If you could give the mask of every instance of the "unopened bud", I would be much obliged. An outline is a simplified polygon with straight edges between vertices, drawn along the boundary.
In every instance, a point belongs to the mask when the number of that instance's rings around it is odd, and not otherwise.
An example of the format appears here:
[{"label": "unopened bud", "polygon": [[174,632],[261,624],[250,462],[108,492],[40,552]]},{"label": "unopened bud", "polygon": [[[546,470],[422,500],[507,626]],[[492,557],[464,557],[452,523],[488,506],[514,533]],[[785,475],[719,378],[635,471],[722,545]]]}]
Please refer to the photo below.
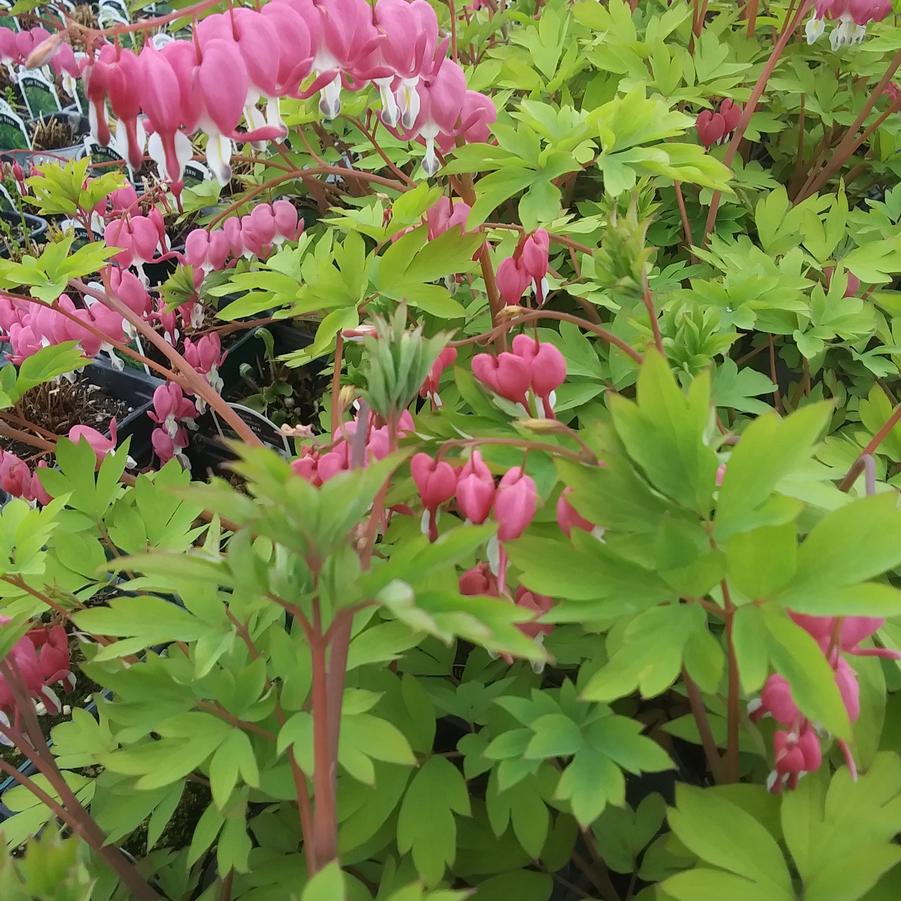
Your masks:
[{"label": "unopened bud", "polygon": [[570,430],[563,424],[554,419],[547,419],[529,418],[516,421],[517,425],[530,431],[545,433],[563,433]]},{"label": "unopened bud", "polygon": [[54,56],[62,41],[64,36],[64,32],[58,32],[45,39],[32,50],[25,62],[25,68],[30,69],[38,68],[48,63],[50,59]]}]

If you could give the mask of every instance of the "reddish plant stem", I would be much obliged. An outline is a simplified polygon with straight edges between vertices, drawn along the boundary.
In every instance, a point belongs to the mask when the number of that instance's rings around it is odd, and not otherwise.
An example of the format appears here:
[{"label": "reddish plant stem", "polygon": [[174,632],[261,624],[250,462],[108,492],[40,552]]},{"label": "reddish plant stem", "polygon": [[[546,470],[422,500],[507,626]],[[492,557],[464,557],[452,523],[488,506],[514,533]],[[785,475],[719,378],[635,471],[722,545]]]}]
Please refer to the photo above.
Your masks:
[{"label": "reddish plant stem", "polygon": [[901,50],[897,50],[881,79],[874,88],[864,106],[854,121],[848,128],[826,164],[820,171],[810,176],[795,199],[795,203],[817,192],[828,180],[874,132],[886,119],[895,112],[894,106],[887,110],[873,123],[862,132],[860,136],[856,137],[858,131],[883,93],[885,88],[901,65]]},{"label": "reddish plant stem", "polygon": [[[21,734],[0,725],[0,733],[13,740],[18,748],[38,769],[58,795],[61,803],[56,802],[32,782],[27,788],[79,834],[117,875],[132,897],[141,901],[156,901],[159,897],[117,847],[108,844],[104,833],[72,791],[58,767],[44,738],[17,666],[10,658],[0,663],[0,669],[14,696],[17,708],[24,721],[30,742]],[[10,774],[24,785],[27,777]]]},{"label": "reddish plant stem", "polygon": [[436,458],[440,459],[444,452],[449,449],[459,447],[474,447],[486,445],[497,446],[507,446],[521,448],[528,450],[557,455],[581,464],[599,465],[597,458],[586,453],[580,454],[561,446],[549,443],[531,441],[526,438],[490,438],[450,439],[442,442]]},{"label": "reddish plant stem", "polygon": [[864,469],[866,464],[866,459],[872,455],[883,441],[891,432],[901,419],[901,404],[897,404],[890,416],[867,444],[842,481],[839,485],[840,490],[847,492],[853,485],[857,478]]},{"label": "reddish plant stem", "polygon": [[558,311],[538,310],[525,313],[511,318],[506,322],[500,324],[488,332],[462,340],[449,342],[448,346],[458,347],[483,342],[491,339],[501,331],[507,332],[518,325],[543,319],[569,322],[578,326],[599,336],[606,342],[618,348],[640,366],[643,361],[642,355],[627,343],[601,326],[590,322],[574,315]]},{"label": "reddish plant stem", "polygon": [[745,13],[747,21],[747,35],[750,39],[754,35],[756,27],[756,21],[758,13],[759,0],[748,0],[745,7]]},{"label": "reddish plant stem", "polygon": [[[500,295],[493,266],[490,257],[490,247],[486,237],[478,252],[478,258],[486,289],[491,317],[492,325],[497,326],[505,305]],[[476,201],[475,190],[471,174],[465,174],[460,177],[459,181],[461,198],[471,207],[475,206]],[[503,351],[506,346],[506,330],[497,331],[493,328],[497,351]]]},{"label": "reddish plant stem", "polygon": [[316,864],[320,869],[334,860],[337,854],[337,818],[335,784],[335,760],[330,753],[330,738],[328,680],[326,657],[327,648],[324,640],[319,599],[313,598],[313,639],[311,643],[312,673],[312,695],[311,700],[314,737],[314,767],[313,778],[315,807],[313,825],[313,842]]},{"label": "reddish plant stem", "polygon": [[455,62],[459,62],[456,13],[455,0],[447,0],[450,18],[450,29],[451,41],[450,46],[452,58]]},{"label": "reddish plant stem", "polygon": [[[551,243],[556,243],[573,250],[591,255],[595,251],[590,247],[575,241],[567,237],[548,232]],[[513,223],[489,222],[484,222],[482,228],[495,229],[504,229],[524,232],[523,226]]]},{"label": "reddish plant stem", "polygon": [[240,439],[251,446],[261,446],[262,442],[249,427],[200,374],[195,371],[181,354],[140,317],[126,305],[110,294],[95,291],[79,280],[73,279],[70,283],[84,294],[92,296],[120,315],[133,326],[142,336],[147,338],[170,362],[194,394],[204,400],[236,433]]},{"label": "reddish plant stem", "polygon": [[[724,164],[731,167],[751,118],[772,75],[789,41],[808,10],[812,7],[814,0],[803,0],[796,12],[787,20],[787,24],[778,38],[768,60],[752,90],[724,157]],[[721,192],[715,192],[712,197],[710,207],[703,234],[703,243],[706,243],[707,237],[714,226],[721,198]]]},{"label": "reddish plant stem", "polygon": [[698,686],[683,667],[682,675],[693,717],[697,727],[711,776],[718,783],[722,782],[721,767],[722,762],[719,753],[717,745],[712,732],[704,703]]}]

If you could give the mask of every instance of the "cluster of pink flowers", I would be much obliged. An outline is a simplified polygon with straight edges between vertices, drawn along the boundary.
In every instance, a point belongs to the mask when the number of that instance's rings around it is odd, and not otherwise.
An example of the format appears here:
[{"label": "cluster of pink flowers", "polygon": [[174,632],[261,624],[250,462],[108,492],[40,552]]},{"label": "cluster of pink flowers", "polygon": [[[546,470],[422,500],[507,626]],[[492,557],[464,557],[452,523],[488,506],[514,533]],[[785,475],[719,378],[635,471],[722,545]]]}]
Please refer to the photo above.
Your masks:
[{"label": "cluster of pink flowers", "polygon": [[812,44],[822,36],[825,30],[825,19],[838,22],[830,36],[830,43],[833,50],[849,44],[858,43],[865,39],[867,23],[881,21],[887,17],[892,10],[891,0],[817,0],[812,17],[806,22],[805,31],[808,44]]},{"label": "cluster of pink flowers", "polygon": [[[50,499],[39,480],[37,470],[33,473],[27,464],[13,453],[0,449],[0,488],[8,494],[32,502],[48,503]],[[41,461],[37,468],[43,468],[47,464]]]},{"label": "cluster of pink flowers", "polygon": [[186,263],[194,268],[196,281],[211,271],[224,269],[228,264],[242,257],[265,259],[274,248],[286,241],[295,241],[303,234],[304,222],[298,216],[297,210],[289,200],[278,200],[271,204],[259,204],[247,215],[229,217],[223,221],[221,228],[211,231],[201,228],[193,229],[186,238],[184,259]]},{"label": "cluster of pink flowers", "polygon": [[[804,774],[818,769],[822,761],[821,737],[815,725],[799,711],[786,678],[774,673],[767,679],[760,696],[748,705],[753,720],[771,715],[782,728],[774,734],[774,770],[767,781],[770,790],[778,793],[786,788],[793,789]],[[816,640],[833,670],[835,682],[851,722],[855,722],[860,716],[860,700],[858,679],[854,670],[842,655],[873,656],[901,659],[901,653],[879,647],[863,648],[859,645],[880,628],[886,620],[880,618],[860,617],[822,617],[792,614],[792,618]],[[856,775],[856,764],[845,741],[837,741],[852,774]]]},{"label": "cluster of pink flowers", "polygon": [[198,413],[195,404],[185,396],[180,387],[172,383],[166,383],[155,390],[153,397],[153,411],[148,413],[149,418],[158,425],[151,434],[151,442],[155,453],[163,464],[176,457],[184,468],[188,468],[188,462],[181,452],[189,445],[186,425],[191,426]]},{"label": "cluster of pink flowers", "polygon": [[696,118],[696,130],[701,143],[708,149],[715,144],[722,143],[728,139],[739,123],[743,111],[741,106],[728,98],[721,101],[715,111],[709,109],[703,110]]},{"label": "cluster of pink flowers", "polygon": [[[67,692],[74,687],[76,679],[71,670],[67,635],[62,625],[37,627],[28,631],[10,650],[7,660],[15,669],[29,697],[42,704],[44,711],[53,715],[61,711],[61,704],[52,686],[61,684]],[[20,713],[12,688],[5,677],[0,676],[0,722],[6,727],[12,725],[18,730]],[[0,743],[7,745],[13,744],[7,736],[0,734]],[[0,616],[0,628],[10,621],[8,617]]]},{"label": "cluster of pink flowers", "polygon": [[505,259],[499,264],[497,271],[497,283],[501,296],[507,305],[518,305],[523,295],[531,284],[533,288],[537,305],[542,307],[547,295],[547,275],[549,264],[549,236],[546,230],[538,229],[530,234],[523,234],[512,256]]},{"label": "cluster of pink flowers", "polygon": [[[518,628],[526,635],[536,641],[539,645],[543,645],[545,636],[553,632],[553,625],[541,622],[541,618],[553,608],[554,603],[551,598],[531,591],[523,586],[518,586],[512,599],[516,606],[532,611],[534,615],[531,620],[518,624]],[[493,573],[489,564],[484,561],[460,574],[459,581],[460,593],[467,596],[483,595],[495,597],[501,596],[497,579]],[[543,670],[543,663],[533,664],[536,673]]]},{"label": "cluster of pink flowers", "polygon": [[[333,435],[332,444],[324,451],[309,445],[304,446],[299,457],[291,463],[293,472],[318,487],[338,473],[351,469],[354,441],[361,424],[358,417],[340,425]],[[380,424],[371,412],[362,426],[365,430],[363,464],[374,462],[385,458],[390,451],[390,438],[388,425]],[[404,411],[398,419],[397,428],[398,437],[414,432],[414,422],[409,412]]]},{"label": "cluster of pink flowers", "polygon": [[541,402],[538,414],[552,419],[554,415],[555,390],[564,382],[566,375],[566,360],[555,346],[521,333],[512,340],[512,352],[504,351],[496,356],[489,354],[478,354],[473,359],[471,365],[474,376],[496,394],[522,407],[528,415],[530,409],[530,396]]},{"label": "cluster of pink flowers", "polygon": [[89,308],[77,307],[68,295],[62,294],[56,303],[56,308],[6,297],[0,298],[0,337],[10,344],[9,360],[17,365],[43,348],[68,341],[77,341],[86,357],[94,357],[104,349],[113,357],[111,342],[121,342],[123,338],[123,318],[99,303]]},{"label": "cluster of pink flowers", "polygon": [[121,248],[120,253],[113,257],[113,261],[122,267],[139,266],[157,259],[157,254],[164,254],[168,251],[169,243],[162,214],[157,208],[152,207],[146,215],[126,211],[109,219],[104,228],[104,241],[108,247]]},{"label": "cluster of pink flowers", "polygon": [[[112,44],[103,45],[84,70],[93,134],[104,146],[113,141],[136,169],[146,149],[169,180],[179,182],[192,152],[189,136],[198,130],[207,134],[207,159],[218,181],[229,181],[233,141],[281,140],[287,133],[278,109],[280,97],[304,98],[319,92],[321,112],[329,119],[339,115],[342,86],[355,91],[372,82],[379,89],[382,122],[404,138],[422,140],[427,146],[423,169],[431,176],[439,167],[435,144],[450,150],[459,136],[468,142],[486,140],[497,111],[488,97],[468,89],[462,69],[446,56],[447,41],[440,38],[436,14],[427,0],[379,0],[372,6],[364,0],[273,0],[258,11],[242,7],[202,19],[190,40],[173,40],[159,50],[149,41],[139,54]],[[107,104],[119,123],[113,137],[107,122]],[[300,91],[300,82],[312,73],[314,77],[307,91]],[[264,99],[265,115],[257,106]]]},{"label": "cluster of pink flowers", "polygon": [[205,377],[213,389],[219,392],[223,386],[223,381],[219,373],[219,368],[225,360],[226,354],[222,349],[221,340],[217,332],[211,332],[199,338],[196,342],[189,338],[185,339],[182,353],[185,359],[192,368]]},{"label": "cluster of pink flowers", "polygon": [[[76,54],[67,42],[59,40],[52,40],[51,33],[39,26],[26,31],[16,31],[0,26],[0,63],[9,66],[39,66],[47,62],[55,74],[61,77],[68,76],[75,79],[80,75],[87,60],[84,54]],[[51,55],[35,60],[30,57],[43,45]]]}]

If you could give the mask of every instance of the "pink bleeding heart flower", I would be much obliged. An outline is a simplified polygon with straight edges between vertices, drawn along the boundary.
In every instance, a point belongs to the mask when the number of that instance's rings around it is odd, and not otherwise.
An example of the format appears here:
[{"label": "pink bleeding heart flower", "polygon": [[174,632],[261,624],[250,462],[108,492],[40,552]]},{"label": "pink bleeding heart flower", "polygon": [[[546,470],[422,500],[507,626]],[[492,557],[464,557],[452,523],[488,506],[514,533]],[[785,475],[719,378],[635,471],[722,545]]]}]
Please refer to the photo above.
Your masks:
[{"label": "pink bleeding heart flower", "polygon": [[[309,74],[313,61],[313,37],[310,30],[310,22],[314,20],[315,11],[311,1],[296,7],[287,2],[279,2],[275,1],[264,5],[260,11],[273,27],[278,41],[279,51],[278,55],[279,65],[277,74],[278,94],[292,94],[297,90],[301,81]],[[305,6],[306,12],[299,11]]]},{"label": "pink bleeding heart flower", "polygon": [[195,228],[186,236],[184,256],[186,264],[207,273],[213,269],[212,265],[208,260],[210,241],[210,234],[205,228]]},{"label": "pink bleeding heart flower", "polygon": [[11,496],[23,498],[29,500],[33,500],[33,477],[26,463],[13,453],[0,449],[0,487]]},{"label": "pink bleeding heart flower", "polygon": [[704,147],[708,148],[722,140],[726,132],[726,123],[723,116],[710,110],[703,110],[698,116],[696,122],[696,130],[699,138]]},{"label": "pink bleeding heart flower", "polygon": [[474,450],[470,458],[464,465],[459,474],[455,494],[457,507],[466,519],[476,525],[484,523],[488,517],[495,498],[496,489],[493,477],[478,451]]},{"label": "pink bleeding heart flower", "polygon": [[427,515],[429,541],[434,541],[438,538],[436,512],[437,508],[454,497],[457,485],[457,474],[453,466],[445,461],[437,461],[425,453],[417,453],[411,460],[410,466],[412,475]]},{"label": "pink bleeding heart flower", "polygon": [[506,304],[511,306],[519,304],[523,295],[527,289],[531,280],[530,276],[521,265],[519,261],[513,257],[507,257],[498,266],[496,275],[497,285],[502,298]]},{"label": "pink bleeding heart flower", "polygon": [[771,674],[764,685],[759,699],[749,703],[749,710],[752,720],[758,720],[769,715],[782,725],[791,726],[802,719],[801,714],[795,702],[789,685],[786,679],[778,674]]},{"label": "pink bleeding heart flower", "polygon": [[718,113],[723,117],[725,128],[725,134],[729,134],[733,132],[740,122],[743,110],[741,106],[732,100],[727,98],[720,102],[718,109]]},{"label": "pink bleeding heart flower", "polygon": [[444,371],[456,361],[458,354],[457,349],[453,347],[445,347],[440,353],[433,364],[423,384],[420,389],[420,396],[424,397],[431,396],[436,399],[441,377]]},{"label": "pink bleeding heart flower", "polygon": [[[521,335],[516,338],[524,338],[532,343],[534,349],[530,351],[531,357],[529,362],[530,382],[533,393],[542,400],[545,415],[549,417],[553,416],[552,394],[565,381],[567,370],[565,359],[556,346],[548,342],[541,342],[531,339],[527,336]],[[514,350],[523,346],[526,342],[514,343]]]},{"label": "pink bleeding heart flower", "polygon": [[459,590],[462,595],[469,596],[483,595],[497,597],[499,592],[497,580],[487,563],[483,562],[461,574],[459,578]]},{"label": "pink bleeding heart flower", "polygon": [[443,195],[426,213],[429,239],[433,240],[442,234],[455,227],[459,227],[464,234],[465,228],[471,209],[469,205],[462,201],[454,201]]},{"label": "pink bleeding heart flower", "polygon": [[572,487],[566,487],[558,499],[556,506],[556,518],[559,527],[567,537],[571,536],[573,529],[578,529],[590,533],[594,530],[595,525],[580,515],[568,500],[572,492]]},{"label": "pink bleeding heart flower", "polygon": [[533,592],[520,585],[514,596],[514,602],[518,607],[532,611],[535,615],[533,619],[527,622],[518,623],[517,628],[528,637],[535,639],[542,638],[553,631],[553,624],[541,623],[540,619],[554,607],[553,599]]},{"label": "pink bleeding heart flower", "polygon": [[521,249],[520,256],[523,268],[536,284],[541,282],[547,274],[549,266],[549,248],[550,242],[548,232],[544,229],[537,229],[525,238]]},{"label": "pink bleeding heart flower", "polygon": [[205,335],[196,342],[186,338],[183,354],[186,361],[198,372],[206,376],[211,385],[218,391],[221,387],[222,381],[218,374],[218,369],[224,361],[225,355],[221,349],[221,341],[217,332],[212,332]]},{"label": "pink bleeding heart flower", "polygon": [[172,434],[162,427],[154,429],[151,434],[151,444],[156,455],[162,464],[180,456],[181,451],[188,445],[188,438],[187,431],[181,426],[177,426]]},{"label": "pink bleeding heart flower", "polygon": [[524,473],[521,467],[515,467],[503,475],[497,488],[494,500],[494,518],[499,526],[497,535],[500,542],[518,539],[533,520],[537,507],[537,490],[533,479]]},{"label": "pink bleeding heart flower", "polygon": [[334,119],[341,110],[340,94],[343,80],[351,83],[352,76],[358,72],[365,78],[380,77],[389,73],[378,65],[376,54],[384,35],[377,30],[373,22],[373,10],[365,0],[331,0],[327,3],[315,0],[313,6],[318,14],[318,27],[321,31],[321,38],[316,48],[312,68],[318,75],[302,96],[310,96],[318,90],[320,94],[319,109],[327,119]]},{"label": "pink bleeding heart flower", "polygon": [[275,227],[275,232],[272,243],[278,244],[284,241],[295,241],[302,235],[304,228],[304,221],[299,218],[296,207],[289,200],[278,200],[272,203],[272,214]]},{"label": "pink bleeding heart flower", "polygon": [[[431,65],[438,44],[439,32],[436,12],[426,0],[379,0],[374,9],[376,26],[385,36],[379,47],[382,61],[391,73],[375,79],[382,102],[381,119],[393,128],[400,122],[406,130],[412,128],[419,113],[420,103],[416,89],[422,71]],[[395,76],[398,81],[397,90],[393,90]]]},{"label": "pink bleeding heart flower", "polygon": [[163,428],[170,438],[174,438],[180,421],[193,419],[198,415],[194,403],[187,398],[179,386],[169,381],[155,389],[152,400],[154,409],[148,413],[148,417]]},{"label": "pink bleeding heart flower", "polygon": [[519,403],[528,408],[527,392],[531,383],[531,374],[529,364],[515,353],[503,352],[496,357],[490,354],[478,354],[471,360],[471,368],[474,376],[498,395],[515,403]]},{"label": "pink bleeding heart flower", "polygon": [[232,138],[243,114],[249,88],[249,79],[243,58],[236,44],[223,40],[210,40],[203,46],[202,59],[194,71],[194,87],[202,101],[203,110],[197,124],[207,135],[206,159],[219,184],[223,186],[228,184],[231,179]]},{"label": "pink bleeding heart flower", "polygon": [[139,57],[143,73],[141,96],[141,105],[153,129],[148,142],[148,151],[161,173],[173,182],[182,182],[184,167],[193,154],[190,140],[181,129],[193,130],[198,113],[196,99],[192,95],[192,86],[189,80],[190,74],[178,54],[182,53],[181,42],[173,42],[167,45],[163,52],[157,51],[151,41],[145,44]]},{"label": "pink bleeding heart flower", "polygon": [[[143,162],[146,137],[140,118],[141,108],[141,93],[140,89],[142,78],[140,61],[130,50],[119,50],[115,63],[115,72],[108,82],[107,88],[110,106],[120,124],[117,128],[115,144],[117,150],[126,158],[133,169],[138,170]],[[124,135],[118,130],[124,125]]]},{"label": "pink bleeding heart flower", "polygon": [[775,768],[768,781],[768,787],[775,793],[779,793],[785,788],[794,789],[803,774],[816,771],[822,763],[822,751],[819,738],[811,725],[806,725],[800,733],[777,731],[773,736],[775,763]]},{"label": "pink bleeding heart flower", "polygon": [[245,244],[245,248],[259,258],[267,256],[275,240],[277,233],[277,226],[271,206],[262,204],[255,207],[250,214],[242,218],[242,234]]},{"label": "pink bleeding heart flower", "polygon": [[109,283],[111,292],[133,312],[142,317],[151,310],[151,298],[142,281],[129,270],[111,267],[109,273]]},{"label": "pink bleeding heart flower", "polygon": [[95,454],[98,466],[108,454],[115,450],[117,442],[117,426],[116,419],[112,418],[109,425],[110,436],[103,435],[94,428],[80,424],[72,427],[68,434],[68,440],[75,444],[80,444],[82,440],[88,443]]},{"label": "pink bleeding heart flower", "polygon": [[422,77],[416,87],[420,101],[420,110],[412,131],[425,142],[426,150],[422,165],[424,171],[429,178],[437,174],[440,164],[435,147],[436,140],[440,134],[453,136],[456,132],[466,92],[466,82],[464,72],[454,61],[442,58],[433,71]]}]

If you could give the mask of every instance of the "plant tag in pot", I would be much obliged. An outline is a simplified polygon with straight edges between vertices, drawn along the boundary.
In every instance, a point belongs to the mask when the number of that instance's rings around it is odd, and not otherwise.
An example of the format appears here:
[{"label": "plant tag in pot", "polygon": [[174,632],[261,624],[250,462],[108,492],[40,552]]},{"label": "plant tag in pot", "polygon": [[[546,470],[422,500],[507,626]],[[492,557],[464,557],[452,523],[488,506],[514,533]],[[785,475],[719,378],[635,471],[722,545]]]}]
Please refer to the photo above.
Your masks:
[{"label": "plant tag in pot", "polygon": [[0,100],[0,147],[4,150],[25,150],[30,149],[30,141],[24,121],[17,115],[6,101]]},{"label": "plant tag in pot", "polygon": [[53,83],[45,74],[43,70],[30,70],[20,69],[18,77],[18,83],[31,119],[37,119],[61,111],[61,105]]}]

